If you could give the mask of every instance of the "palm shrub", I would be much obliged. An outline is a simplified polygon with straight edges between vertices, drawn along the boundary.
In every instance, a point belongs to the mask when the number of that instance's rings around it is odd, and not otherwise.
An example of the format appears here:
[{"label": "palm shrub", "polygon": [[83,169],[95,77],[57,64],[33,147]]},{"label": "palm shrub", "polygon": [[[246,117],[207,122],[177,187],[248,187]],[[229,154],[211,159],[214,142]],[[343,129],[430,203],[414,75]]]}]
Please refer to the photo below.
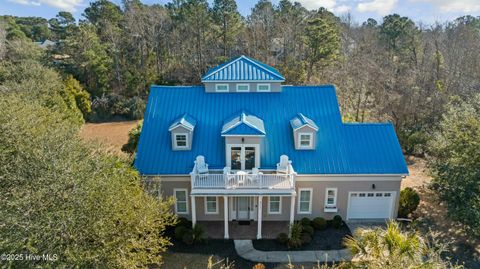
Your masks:
[{"label": "palm shrub", "polygon": [[290,237],[287,244],[289,248],[296,248],[300,247],[303,243],[301,239],[303,228],[302,224],[299,222],[294,222],[290,227]]},{"label": "palm shrub", "polygon": [[202,226],[198,224],[197,224],[193,227],[192,231],[193,237],[195,242],[203,242],[205,239],[205,232]]},{"label": "palm shrub", "polygon": [[[407,268],[434,268],[438,269],[455,268],[462,268],[448,263],[442,260],[441,254],[444,248],[436,242],[435,248],[430,247],[430,244],[416,232],[403,232],[397,222],[389,222],[386,228],[364,229],[357,229],[353,237],[347,237],[344,241],[345,246],[349,249],[359,263],[357,264],[358,268],[366,268],[379,269],[390,268],[394,269]],[[434,237],[429,241],[435,242]]]},{"label": "palm shrub", "polygon": [[409,187],[403,189],[400,193],[399,209],[398,214],[399,217],[406,218],[412,213],[416,210],[420,202],[420,197],[417,192],[413,189]]}]

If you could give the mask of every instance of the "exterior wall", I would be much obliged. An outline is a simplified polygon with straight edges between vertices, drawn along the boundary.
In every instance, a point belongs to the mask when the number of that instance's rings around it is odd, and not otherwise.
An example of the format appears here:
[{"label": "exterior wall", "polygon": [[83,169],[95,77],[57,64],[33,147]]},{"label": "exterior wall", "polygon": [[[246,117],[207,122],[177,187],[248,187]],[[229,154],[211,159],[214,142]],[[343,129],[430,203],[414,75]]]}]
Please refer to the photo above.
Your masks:
[{"label": "exterior wall", "polygon": [[[191,132],[185,128],[181,126],[178,126],[178,127],[172,130],[171,133],[171,144],[172,150],[179,150],[177,151],[186,150],[191,150],[193,138],[193,132]],[[187,148],[180,149],[176,149],[175,146],[175,134],[179,134],[177,133],[186,133],[188,134],[187,143]]]},{"label": "exterior wall", "polygon": [[[348,203],[349,192],[370,191],[385,191],[396,192],[395,201],[394,216],[397,216],[401,180],[401,176],[373,176],[369,177],[351,176],[336,176],[332,177],[316,176],[303,176],[297,176],[296,188],[297,194],[295,202],[295,219],[320,217],[327,219],[332,219],[334,215],[339,215],[346,220]],[[173,196],[173,192],[174,188],[186,188],[190,196],[191,190],[190,177],[186,176],[161,177],[161,192],[164,197]],[[288,221],[290,214],[290,197],[282,197],[281,214],[268,214],[268,197],[264,196],[262,204],[262,219],[266,221],[273,221],[277,220]],[[218,214],[205,214],[203,197],[196,197],[196,210],[197,220],[201,221],[206,220],[213,220],[224,221],[224,212],[223,197],[218,197]],[[312,188],[312,214],[298,214],[298,194],[299,188]],[[337,203],[338,212],[334,213],[324,213],[325,191],[326,188],[338,188]],[[185,215],[178,215],[191,219],[191,197],[189,196],[188,201],[189,214]],[[375,184],[375,189],[372,189],[372,184]],[[257,207],[257,202],[254,203]]]},{"label": "exterior wall", "polygon": [[[293,131],[294,143],[296,151],[297,150],[312,150],[316,148],[317,132],[313,129],[308,126],[303,126],[297,130]],[[300,148],[299,145],[298,133],[312,133],[313,135],[312,147],[311,149],[305,148]]]},{"label": "exterior wall", "polygon": [[[229,86],[229,92],[236,92],[236,85],[239,84],[249,84],[250,86],[249,92],[257,92],[257,84],[270,84],[270,92],[281,92],[281,83],[279,82],[227,82],[204,82],[206,92],[216,93],[215,86],[215,84],[228,84]],[[247,92],[242,92],[245,93],[249,93]]]}]

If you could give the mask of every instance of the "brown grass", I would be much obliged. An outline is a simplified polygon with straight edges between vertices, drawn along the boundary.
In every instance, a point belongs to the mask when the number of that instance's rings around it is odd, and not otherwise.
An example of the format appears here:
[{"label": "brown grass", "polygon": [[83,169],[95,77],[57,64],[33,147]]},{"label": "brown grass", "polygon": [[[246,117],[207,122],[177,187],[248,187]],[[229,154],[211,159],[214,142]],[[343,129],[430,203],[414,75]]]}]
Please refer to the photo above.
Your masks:
[{"label": "brown grass", "polygon": [[137,121],[124,121],[120,122],[93,123],[87,123],[81,128],[80,135],[83,139],[97,141],[103,144],[110,150],[119,154],[123,154],[121,148],[128,140],[128,132],[137,125]]}]

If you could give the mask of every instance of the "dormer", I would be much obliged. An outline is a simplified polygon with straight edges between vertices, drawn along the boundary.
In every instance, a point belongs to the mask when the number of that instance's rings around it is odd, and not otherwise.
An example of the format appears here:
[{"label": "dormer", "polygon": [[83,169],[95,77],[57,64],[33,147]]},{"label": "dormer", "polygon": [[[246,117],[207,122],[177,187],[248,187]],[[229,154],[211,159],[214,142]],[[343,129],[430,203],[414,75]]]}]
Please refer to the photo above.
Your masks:
[{"label": "dormer", "polygon": [[185,150],[191,150],[192,146],[193,136],[194,129],[196,124],[196,120],[188,114],[184,114],[173,122],[168,129],[171,134],[172,150],[176,151]]},{"label": "dormer", "polygon": [[316,146],[317,133],[319,129],[315,122],[301,113],[298,113],[295,117],[290,120],[290,125],[291,123],[293,133],[295,149],[298,150],[315,150]]},{"label": "dormer", "polygon": [[243,55],[211,69],[202,78],[202,83],[204,83],[206,92],[217,93],[240,93],[263,92],[281,92],[281,83],[285,81],[285,79],[278,70],[272,67]]}]

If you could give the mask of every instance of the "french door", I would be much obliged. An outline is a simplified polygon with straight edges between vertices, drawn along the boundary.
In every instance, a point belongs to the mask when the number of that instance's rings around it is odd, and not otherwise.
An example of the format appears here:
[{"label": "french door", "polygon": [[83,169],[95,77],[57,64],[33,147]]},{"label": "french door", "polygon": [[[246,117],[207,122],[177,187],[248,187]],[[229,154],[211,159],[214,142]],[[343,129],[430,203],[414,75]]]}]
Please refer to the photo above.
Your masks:
[{"label": "french door", "polygon": [[259,149],[258,145],[228,145],[227,150],[227,165],[233,170],[250,170],[255,167],[259,167]]}]

